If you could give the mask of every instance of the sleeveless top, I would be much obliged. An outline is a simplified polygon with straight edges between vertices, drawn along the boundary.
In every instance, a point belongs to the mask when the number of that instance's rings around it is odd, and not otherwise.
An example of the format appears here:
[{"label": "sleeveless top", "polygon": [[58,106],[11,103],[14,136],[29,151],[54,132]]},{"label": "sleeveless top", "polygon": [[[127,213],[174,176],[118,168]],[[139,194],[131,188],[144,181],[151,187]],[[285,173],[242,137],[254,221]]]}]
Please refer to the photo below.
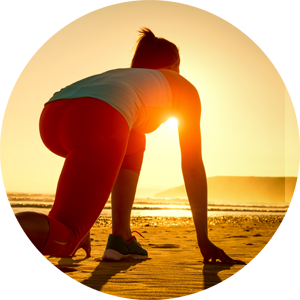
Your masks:
[{"label": "sleeveless top", "polygon": [[112,70],[80,80],[56,92],[53,96],[45,105],[54,101],[65,99],[69,99],[87,97],[92,97],[103,101],[109,104],[123,115],[127,122],[130,130],[133,129],[138,132],[147,133],[154,131],[172,115],[173,107],[172,92],[167,80],[163,74],[157,70],[136,68],[125,68]]}]

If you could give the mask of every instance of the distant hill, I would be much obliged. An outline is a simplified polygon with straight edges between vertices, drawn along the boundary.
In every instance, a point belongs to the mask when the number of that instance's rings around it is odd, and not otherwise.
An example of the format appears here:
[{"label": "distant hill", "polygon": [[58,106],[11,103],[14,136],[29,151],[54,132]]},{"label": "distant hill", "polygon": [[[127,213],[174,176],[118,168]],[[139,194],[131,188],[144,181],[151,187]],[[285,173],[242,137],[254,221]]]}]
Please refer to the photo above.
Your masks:
[{"label": "distant hill", "polygon": [[[290,203],[293,195],[297,179],[297,177],[257,177],[225,176],[208,177],[208,200],[215,200],[235,202],[269,202]],[[172,188],[156,194],[153,196],[158,197],[165,197],[172,198],[174,197],[187,198],[186,190],[184,185]]]},{"label": "distant hill", "polygon": [[140,198],[153,197],[153,195],[164,190],[163,188],[157,189],[138,188],[136,192],[135,198]]}]

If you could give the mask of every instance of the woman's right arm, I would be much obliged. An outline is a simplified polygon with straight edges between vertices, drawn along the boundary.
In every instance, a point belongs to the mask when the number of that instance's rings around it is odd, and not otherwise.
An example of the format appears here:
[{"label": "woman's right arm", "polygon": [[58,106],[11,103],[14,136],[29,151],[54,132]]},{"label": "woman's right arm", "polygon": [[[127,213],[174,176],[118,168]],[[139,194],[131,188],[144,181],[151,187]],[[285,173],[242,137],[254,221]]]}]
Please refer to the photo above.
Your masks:
[{"label": "woman's right arm", "polygon": [[215,246],[208,238],[207,219],[207,179],[202,157],[200,122],[201,109],[200,98],[195,87],[189,83],[185,82],[183,89],[185,91],[184,98],[178,101],[177,111],[179,139],[181,152],[181,161],[183,176],[188,197],[192,212],[197,235],[198,244],[205,261],[210,261],[214,262],[218,259],[225,263],[232,263],[244,264],[244,262],[232,259],[221,249]]},{"label": "woman's right arm", "polygon": [[179,138],[181,153],[181,164],[185,186],[192,212],[197,234],[198,244],[202,244],[207,243],[208,239],[207,224],[207,180],[204,166],[202,156],[201,141],[200,122],[201,108],[199,95],[195,88],[191,86],[186,93],[186,101],[180,101],[181,105],[179,106],[178,125]]}]

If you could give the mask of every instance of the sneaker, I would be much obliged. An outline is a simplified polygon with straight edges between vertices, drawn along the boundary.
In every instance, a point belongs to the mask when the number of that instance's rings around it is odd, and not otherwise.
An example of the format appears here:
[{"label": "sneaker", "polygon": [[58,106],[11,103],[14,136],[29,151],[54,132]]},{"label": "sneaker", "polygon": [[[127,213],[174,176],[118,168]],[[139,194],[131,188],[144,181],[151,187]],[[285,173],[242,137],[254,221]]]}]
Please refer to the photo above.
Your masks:
[{"label": "sneaker", "polygon": [[134,235],[127,243],[121,236],[117,236],[109,235],[109,236],[105,252],[104,253],[102,259],[105,260],[109,260],[118,261],[124,258],[128,258],[128,257],[136,259],[144,260],[148,258],[148,254],[146,250],[138,243],[136,238]]}]

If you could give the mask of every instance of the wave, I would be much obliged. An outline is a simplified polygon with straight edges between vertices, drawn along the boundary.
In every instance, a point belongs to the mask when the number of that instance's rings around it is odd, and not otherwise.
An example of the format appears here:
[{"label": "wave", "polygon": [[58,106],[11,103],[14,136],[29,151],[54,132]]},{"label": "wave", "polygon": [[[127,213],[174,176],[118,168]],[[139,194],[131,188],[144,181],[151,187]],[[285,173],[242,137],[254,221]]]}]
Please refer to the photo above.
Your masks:
[{"label": "wave", "polygon": [[[243,212],[280,212],[284,213],[288,210],[286,208],[272,207],[261,207],[257,208],[249,207],[213,207],[209,206],[207,211],[222,211]],[[134,205],[133,210],[187,210],[189,211],[192,210],[188,207],[179,207],[157,206],[145,206],[135,207]],[[11,203],[11,207],[18,208],[23,208],[27,207],[36,208],[44,208],[51,209],[53,205],[51,204],[26,203]],[[111,209],[111,206],[105,206],[104,209]]]},{"label": "wave", "polygon": [[[276,209],[287,209],[290,205],[283,203],[262,204],[248,203],[243,204],[237,203],[217,203],[208,201],[208,207],[224,207],[228,208],[232,207],[239,208],[245,208]],[[153,199],[147,198],[144,199],[138,198],[134,200],[134,205],[139,205],[149,206],[149,207],[158,205],[159,206],[183,206],[183,210],[185,206],[189,206],[188,200],[182,202],[183,199],[171,199],[174,201],[148,201]],[[24,205],[41,205],[46,203],[52,205],[54,201],[54,198],[39,197],[34,199],[31,197],[9,197],[10,203],[15,205],[14,202],[17,202],[19,206],[21,202],[23,206]],[[111,204],[110,198],[107,202],[107,204]],[[178,202],[175,200],[181,200]],[[31,206],[26,206],[29,207]]]}]

